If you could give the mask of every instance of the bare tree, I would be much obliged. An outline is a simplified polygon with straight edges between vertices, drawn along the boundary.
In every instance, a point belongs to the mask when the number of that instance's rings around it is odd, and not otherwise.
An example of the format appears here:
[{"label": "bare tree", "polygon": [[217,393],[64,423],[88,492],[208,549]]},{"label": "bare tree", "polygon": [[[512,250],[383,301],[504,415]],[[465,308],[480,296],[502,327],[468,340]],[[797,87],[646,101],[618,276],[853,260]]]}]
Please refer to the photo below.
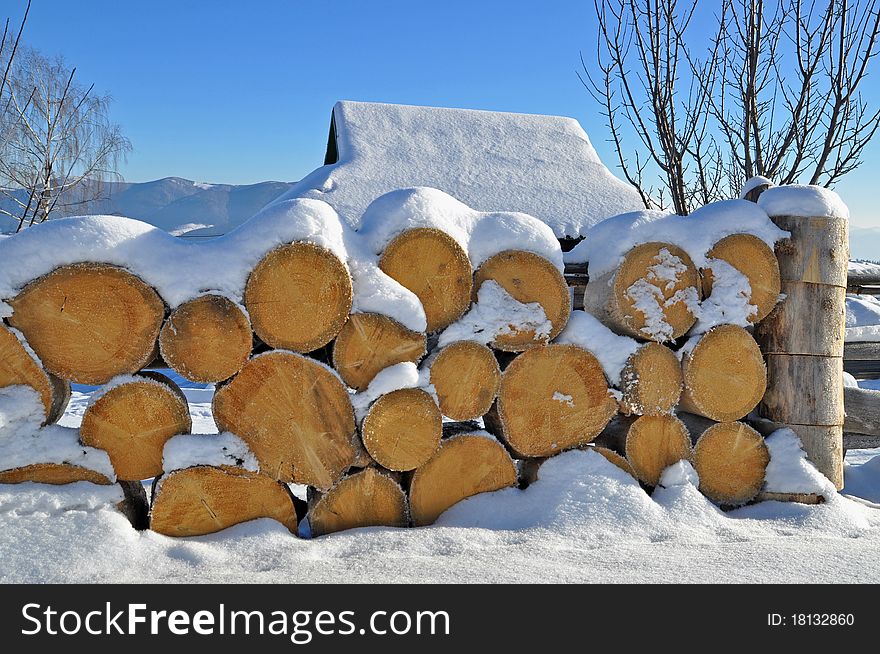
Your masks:
[{"label": "bare tree", "polygon": [[132,147],[119,128],[108,119],[109,96],[96,95],[93,86],[85,87],[75,82],[76,68],[69,69],[61,58],[49,59],[32,49],[23,49],[14,60],[8,80],[7,100],[3,108],[0,162],[0,191],[7,200],[0,212],[18,221],[18,229],[45,221],[55,214],[68,214],[74,210],[84,210],[86,205],[104,196],[104,181],[118,178],[117,165]]},{"label": "bare tree", "polygon": [[802,182],[830,186],[861,163],[863,150],[880,126],[880,111],[872,108],[860,91],[876,53],[880,24],[879,0],[723,0],[715,31],[701,39],[689,32],[699,4],[694,0],[680,6],[678,0],[594,0],[599,24],[598,45],[595,62],[581,61],[586,74],[580,77],[602,108],[624,176],[638,189],[646,207],[669,207],[683,215],[699,204],[734,195],[746,179],[759,174],[781,183]]}]

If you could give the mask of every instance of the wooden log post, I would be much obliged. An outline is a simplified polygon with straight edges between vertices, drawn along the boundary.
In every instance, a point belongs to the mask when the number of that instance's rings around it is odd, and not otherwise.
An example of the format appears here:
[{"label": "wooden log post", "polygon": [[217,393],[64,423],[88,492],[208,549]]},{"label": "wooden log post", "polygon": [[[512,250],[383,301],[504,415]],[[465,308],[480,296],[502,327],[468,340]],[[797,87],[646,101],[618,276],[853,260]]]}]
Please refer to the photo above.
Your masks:
[{"label": "wooden log post", "polygon": [[848,224],[845,218],[785,216],[770,217],[776,225],[792,234],[776,244],[776,250],[785,298],[755,330],[768,364],[768,389],[760,408],[761,415],[771,421],[788,425],[799,435],[810,461],[841,490],[843,486],[843,353],[848,251]]}]

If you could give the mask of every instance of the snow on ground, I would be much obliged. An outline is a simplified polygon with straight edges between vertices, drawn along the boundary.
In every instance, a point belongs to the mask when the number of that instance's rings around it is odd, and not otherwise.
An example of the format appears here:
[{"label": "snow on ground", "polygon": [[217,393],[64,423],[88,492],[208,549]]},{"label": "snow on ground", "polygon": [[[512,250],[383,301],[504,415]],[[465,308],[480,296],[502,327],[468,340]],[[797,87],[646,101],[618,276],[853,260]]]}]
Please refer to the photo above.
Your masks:
[{"label": "snow on ground", "polygon": [[880,298],[872,295],[865,295],[847,294],[846,299],[845,338],[846,342],[863,341],[880,341]]},{"label": "snow on ground", "polygon": [[[538,481],[526,490],[508,489],[471,498],[447,511],[435,526],[416,529],[368,528],[307,540],[292,538],[284,527],[268,519],[257,520],[209,536],[175,539],[150,532],[135,532],[112,505],[121,498],[117,487],[99,487],[86,483],[57,487],[29,484],[0,486],[0,581],[233,582],[578,582],[880,582],[880,506],[870,504],[880,501],[880,450],[861,450],[848,453],[845,494],[858,495],[862,501],[835,494],[826,505],[812,506],[766,502],[723,514],[694,488],[695,476],[686,469],[673,470],[665,477],[668,485],[649,497],[633,480],[596,453],[574,451],[554,457],[541,468]],[[199,416],[210,409],[211,387],[185,384],[197,430],[217,431]],[[91,389],[78,386],[63,423],[72,427],[78,424]]]}]

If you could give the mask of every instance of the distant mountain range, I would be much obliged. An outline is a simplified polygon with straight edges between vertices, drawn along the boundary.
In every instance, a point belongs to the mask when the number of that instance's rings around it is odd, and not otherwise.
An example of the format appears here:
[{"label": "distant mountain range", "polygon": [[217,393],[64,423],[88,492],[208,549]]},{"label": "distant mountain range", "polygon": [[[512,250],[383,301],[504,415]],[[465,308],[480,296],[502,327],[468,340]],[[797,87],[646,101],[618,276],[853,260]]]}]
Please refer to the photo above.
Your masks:
[{"label": "distant mountain range", "polygon": [[[90,203],[85,207],[77,207],[73,214],[108,214],[121,215],[147,222],[176,235],[207,236],[223,234],[251,217],[268,203],[289,189],[294,183],[270,181],[247,185],[211,184],[197,182],[177,177],[169,177],[144,183],[114,182],[105,184],[104,199]],[[8,231],[16,226],[8,218],[0,217],[0,231]],[[12,204],[11,200],[3,198],[0,203]]]}]

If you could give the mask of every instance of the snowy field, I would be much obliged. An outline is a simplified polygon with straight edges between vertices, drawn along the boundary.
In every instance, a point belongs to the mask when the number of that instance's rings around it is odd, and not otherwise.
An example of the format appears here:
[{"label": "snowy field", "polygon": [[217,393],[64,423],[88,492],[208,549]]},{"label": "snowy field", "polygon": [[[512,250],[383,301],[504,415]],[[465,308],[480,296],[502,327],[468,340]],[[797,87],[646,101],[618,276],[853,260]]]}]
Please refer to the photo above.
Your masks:
[{"label": "snowy field", "polygon": [[[175,540],[152,532],[136,532],[112,506],[120,497],[116,488],[81,483],[61,488],[31,484],[3,486],[0,490],[0,580],[7,582],[503,582],[880,582],[880,450],[861,450],[848,453],[844,494],[815,507],[767,502],[723,514],[683,479],[650,497],[629,477],[594,453],[569,452],[549,460],[541,470],[541,479],[525,491],[509,489],[472,498],[450,509],[433,527],[406,530],[383,528],[360,529],[310,540],[293,538],[283,526],[265,518],[208,536]],[[195,432],[216,432],[210,413],[211,388],[179,380],[190,402]],[[77,427],[88,398],[89,389],[79,387],[61,424]]]}]

